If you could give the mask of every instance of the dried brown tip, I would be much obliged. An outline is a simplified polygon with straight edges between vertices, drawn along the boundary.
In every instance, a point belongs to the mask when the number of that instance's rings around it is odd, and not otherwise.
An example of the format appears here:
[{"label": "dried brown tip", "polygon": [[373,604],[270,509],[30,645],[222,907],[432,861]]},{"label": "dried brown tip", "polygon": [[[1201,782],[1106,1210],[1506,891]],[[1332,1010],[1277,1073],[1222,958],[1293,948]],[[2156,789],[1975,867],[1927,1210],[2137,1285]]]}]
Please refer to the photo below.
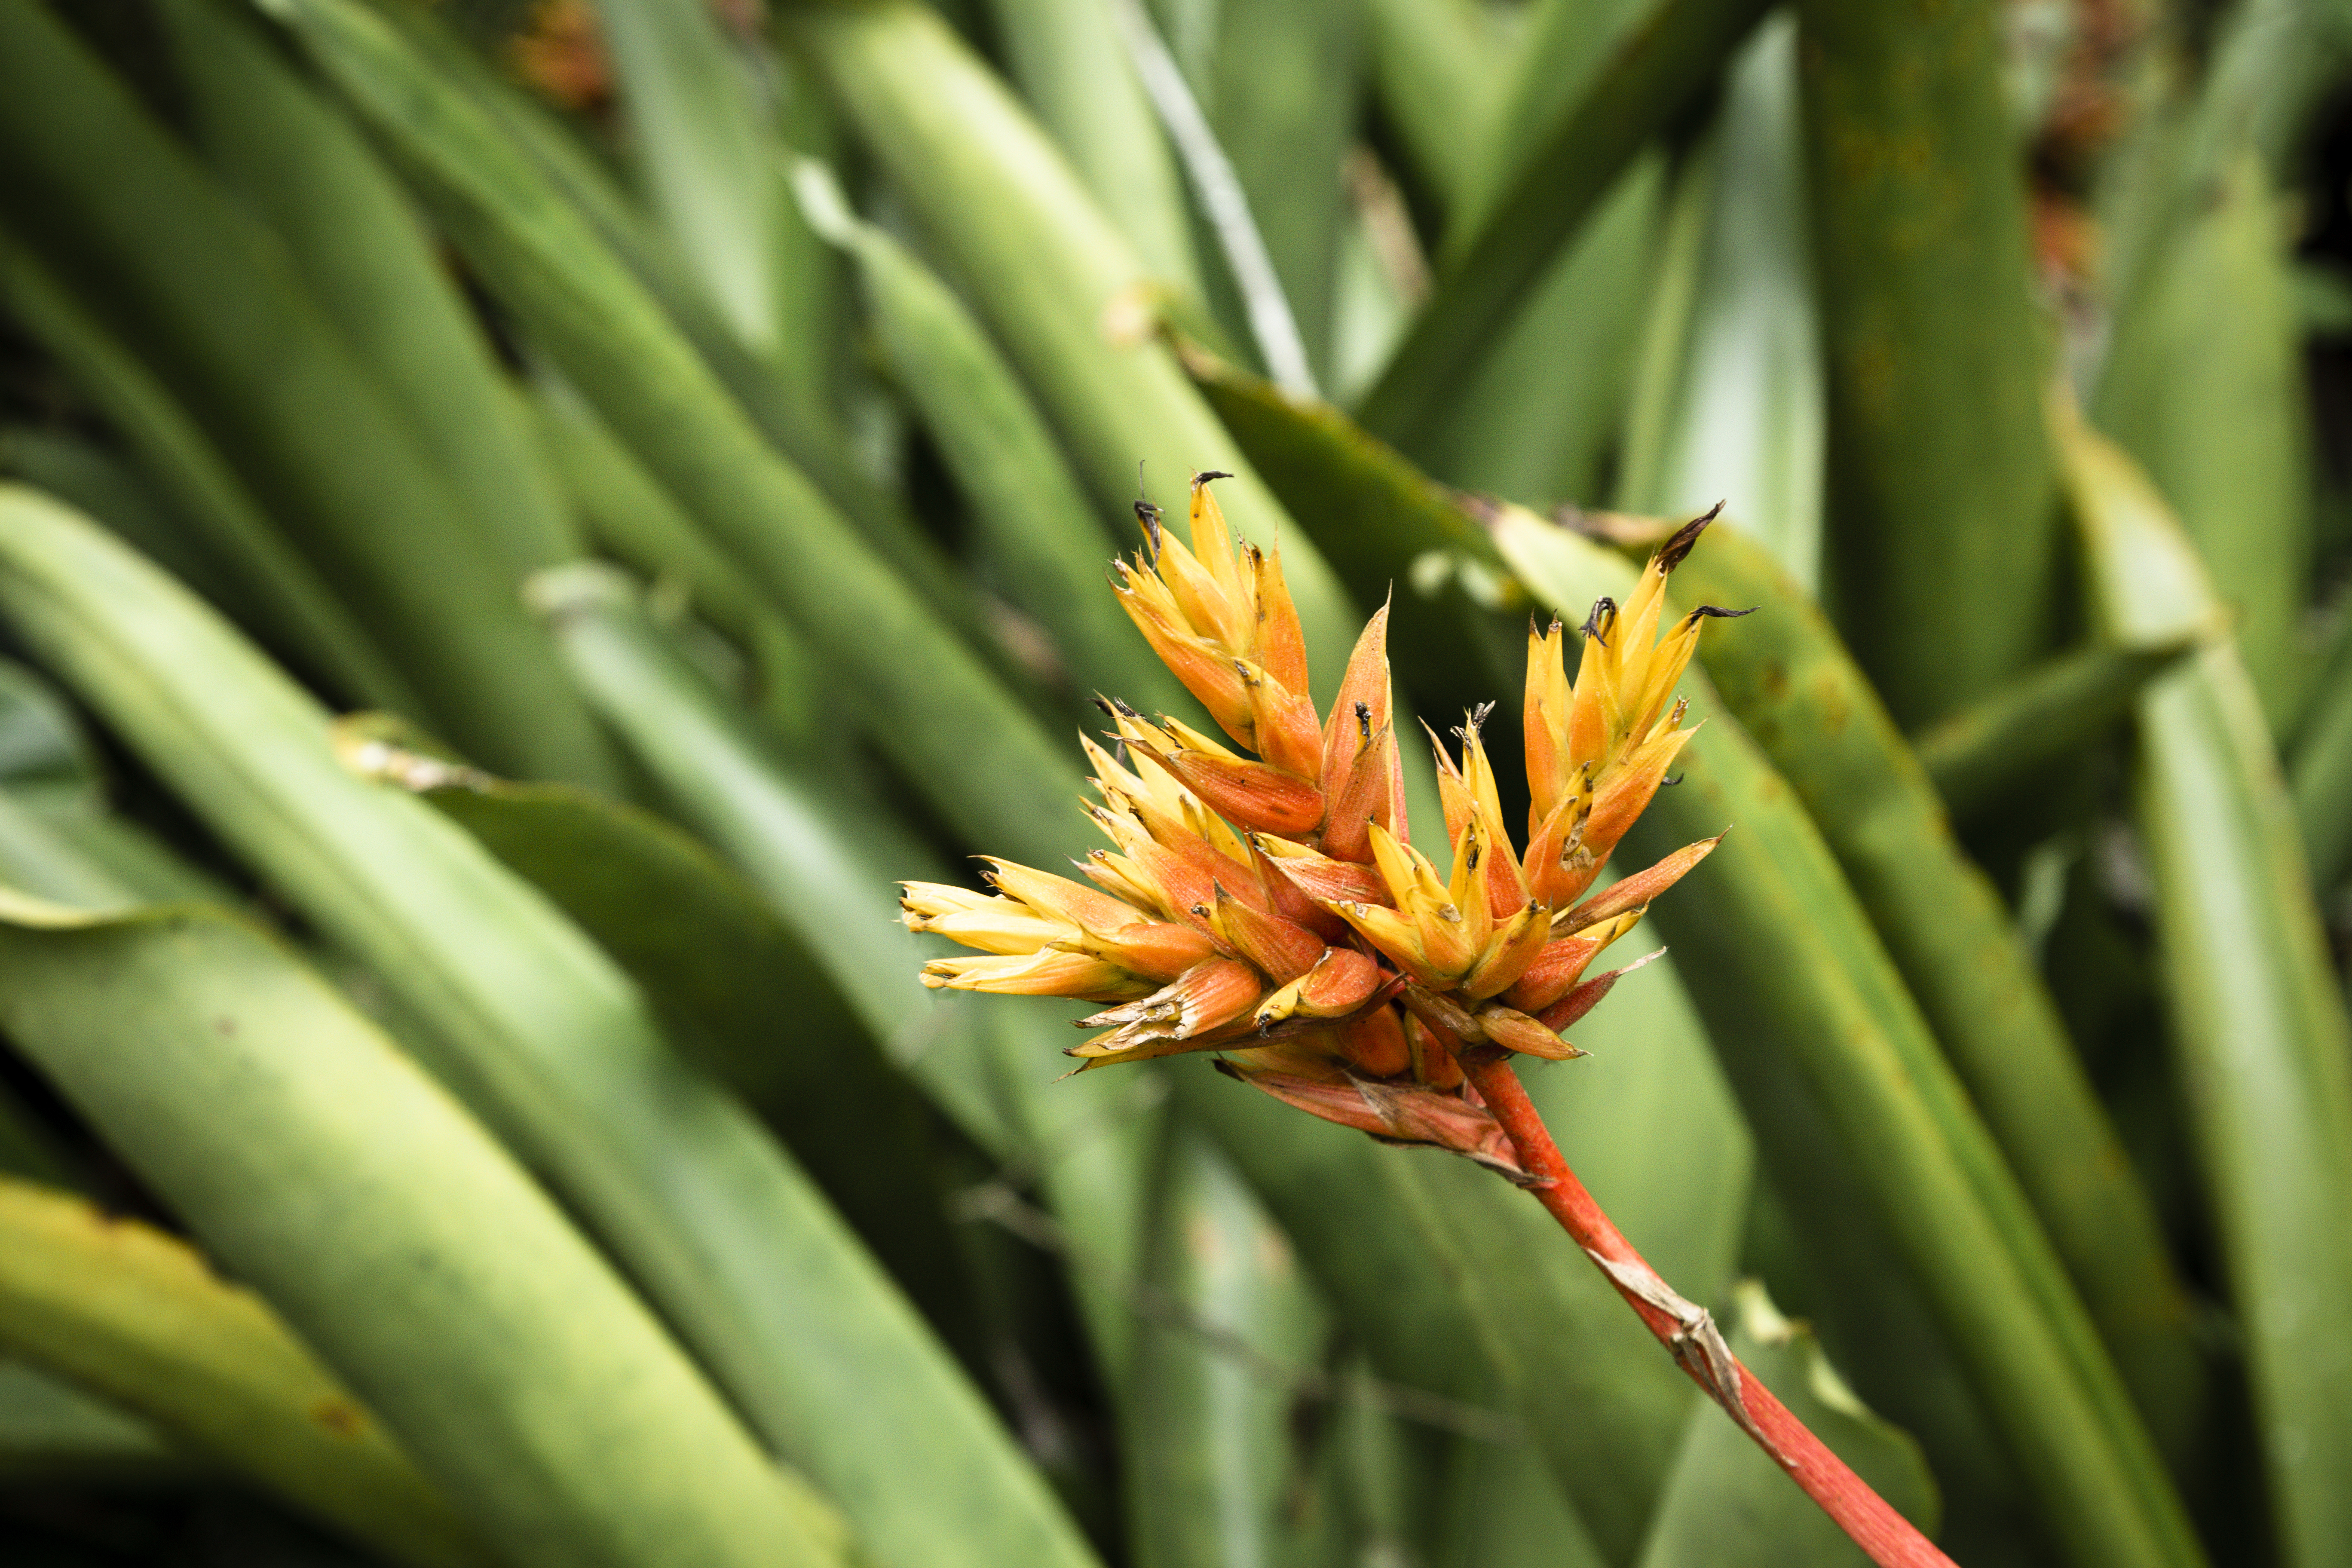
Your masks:
[{"label": "dried brown tip", "polygon": [[1672,572],[1685,559],[1703,532],[1721,513],[1726,502],[1719,500],[1709,510],[1682,526],[1659,548],[1654,561],[1662,571]]},{"label": "dried brown tip", "polygon": [[1147,544],[1147,565],[1156,567],[1161,552],[1161,515],[1160,508],[1148,500],[1139,500],[1134,504],[1134,512],[1146,535]]},{"label": "dried brown tip", "polygon": [[1702,605],[1694,608],[1685,618],[1689,621],[1695,621],[1704,618],[1739,618],[1754,613],[1758,605],[1738,610],[1710,605]]},{"label": "dried brown tip", "polygon": [[1196,489],[1214,480],[1236,477],[1233,473],[1220,470],[1207,470],[1194,473],[1191,481],[1192,488]]}]

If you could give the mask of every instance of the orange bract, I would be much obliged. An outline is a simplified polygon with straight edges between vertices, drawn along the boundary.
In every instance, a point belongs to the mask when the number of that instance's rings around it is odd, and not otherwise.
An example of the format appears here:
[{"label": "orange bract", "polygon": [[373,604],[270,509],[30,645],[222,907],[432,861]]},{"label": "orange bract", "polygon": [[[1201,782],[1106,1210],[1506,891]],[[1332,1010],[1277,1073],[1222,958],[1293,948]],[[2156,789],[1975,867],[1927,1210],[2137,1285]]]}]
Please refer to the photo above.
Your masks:
[{"label": "orange bract", "polygon": [[1601,600],[1586,624],[1573,682],[1561,625],[1530,632],[1523,713],[1529,806],[1528,852],[1514,850],[1475,712],[1459,731],[1459,762],[1433,737],[1450,857],[1446,874],[1410,841],[1390,686],[1384,605],[1364,628],[1328,714],[1319,721],[1308,698],[1304,640],[1276,553],[1234,541],[1204,473],[1191,484],[1190,548],[1163,531],[1157,508],[1138,505],[1148,547],[1117,566],[1118,599],[1156,652],[1246,756],[1180,721],[1104,701],[1119,753],[1083,740],[1100,801],[1085,808],[1114,844],[1080,868],[1095,886],[991,859],[993,896],[928,883],[906,883],[904,921],[989,955],[931,961],[925,984],[1111,1003],[1082,1024],[1101,1031],[1070,1050],[1086,1068],[1212,1049],[1224,1070],[1298,1108],[1391,1141],[1439,1145],[1517,1175],[1512,1151],[1452,1055],[1477,1044],[1556,1059],[1582,1054],[1558,1037],[1626,971],[1583,978],[1591,963],[1716,844],[1696,843],[1579,904],[1691,736],[1675,692],[1711,608],[1678,618],[1660,635],[1665,580],[1714,516],[1695,520],[1659,549],[1624,606]]}]

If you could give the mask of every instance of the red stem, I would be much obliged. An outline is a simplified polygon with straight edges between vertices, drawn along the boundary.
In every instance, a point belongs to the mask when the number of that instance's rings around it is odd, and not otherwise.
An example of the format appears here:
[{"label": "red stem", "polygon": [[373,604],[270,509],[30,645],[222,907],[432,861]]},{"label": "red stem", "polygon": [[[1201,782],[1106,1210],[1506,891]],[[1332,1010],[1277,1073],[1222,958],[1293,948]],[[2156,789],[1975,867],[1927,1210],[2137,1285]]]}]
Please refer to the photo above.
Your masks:
[{"label": "red stem", "polygon": [[1457,1052],[1465,1071],[1516,1146],[1525,1170],[1544,1180],[1529,1190],[1596,1263],[1661,1342],[1675,1353],[1678,1363],[1881,1568],[1956,1568],[1949,1559],[1870,1488],[1740,1363],[1731,1387],[1711,1373],[1689,1336],[1687,1321],[1646,1298],[1627,1280],[1657,1281],[1655,1274],[1612,1224],[1566,1163],[1506,1055],[1491,1047]]}]

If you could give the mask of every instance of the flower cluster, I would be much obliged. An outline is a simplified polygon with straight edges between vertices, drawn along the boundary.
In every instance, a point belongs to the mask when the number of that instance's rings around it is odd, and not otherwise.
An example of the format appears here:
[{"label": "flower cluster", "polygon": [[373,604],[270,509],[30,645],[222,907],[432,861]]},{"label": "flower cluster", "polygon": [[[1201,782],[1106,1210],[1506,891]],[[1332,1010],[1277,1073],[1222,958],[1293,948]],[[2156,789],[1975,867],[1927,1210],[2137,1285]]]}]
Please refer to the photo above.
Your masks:
[{"label": "flower cluster", "polygon": [[1310,703],[1303,637],[1276,553],[1234,542],[1211,489],[1212,472],[1192,481],[1189,549],[1162,529],[1157,509],[1139,506],[1147,547],[1117,567],[1116,593],[1158,655],[1244,755],[1183,722],[1106,701],[1115,750],[1085,741],[1100,801],[1084,807],[1114,846],[1088,857],[1081,882],[998,859],[986,861],[992,895],[929,882],[905,884],[905,923],[981,951],[929,963],[922,978],[933,987],[1069,997],[1108,1004],[1082,1024],[1099,1032],[1070,1050],[1085,1067],[1213,1050],[1223,1069],[1293,1105],[1390,1141],[1438,1145],[1519,1174],[1510,1143],[1465,1080],[1454,1053],[1484,1046],[1559,1060],[1581,1054],[1559,1037],[1634,965],[1586,978],[1598,954],[1637,925],[1649,903],[1714,848],[1708,839],[1583,898],[1691,735],[1676,689],[1711,607],[1675,619],[1661,637],[1664,582],[1713,516],[1687,524],[1656,552],[1626,605],[1601,600],[1587,622],[1572,683],[1561,625],[1530,631],[1523,713],[1529,808],[1525,854],[1514,850],[1480,731],[1485,708],[1460,728],[1458,758],[1432,735],[1450,855],[1446,873],[1411,842],[1391,708],[1384,606],[1362,631],[1328,717]]}]

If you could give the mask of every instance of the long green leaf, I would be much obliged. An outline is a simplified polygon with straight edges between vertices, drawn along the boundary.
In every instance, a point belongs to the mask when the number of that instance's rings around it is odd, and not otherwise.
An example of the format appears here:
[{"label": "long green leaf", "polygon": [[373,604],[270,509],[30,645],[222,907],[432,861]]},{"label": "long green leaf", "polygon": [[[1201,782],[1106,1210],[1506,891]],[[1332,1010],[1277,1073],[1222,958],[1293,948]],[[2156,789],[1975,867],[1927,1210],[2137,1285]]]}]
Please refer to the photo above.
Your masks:
[{"label": "long green leaf", "polygon": [[1607,1562],[1576,1515],[1566,1508],[1540,1458],[1520,1445],[1507,1446],[1498,1450],[1492,1445],[1466,1439],[1457,1444],[1444,1479],[1437,1524],[1438,1541],[1430,1556],[1434,1568],[1601,1568]]},{"label": "long green leaf", "polygon": [[347,1393],[259,1299],[222,1279],[187,1245],[135,1221],[105,1215],[84,1199],[26,1183],[0,1179],[0,1345],[149,1419],[174,1438],[251,1475],[302,1509],[419,1568],[488,1563],[492,1558],[374,1417]]},{"label": "long green leaf", "polygon": [[761,354],[774,355],[779,344],[778,227],[792,216],[778,174],[776,145],[758,105],[749,63],[730,47],[713,11],[686,0],[600,0],[595,10],[611,46],[634,163],[675,248],[744,341]]},{"label": "long green leaf", "polygon": [[373,715],[343,721],[342,735],[360,742],[370,772],[417,792],[572,917],[640,985],[687,1058],[737,1090],[778,1134],[928,1316],[953,1324],[965,1289],[937,1192],[926,1110],[835,984],[751,886],[692,837],[646,812],[568,785],[508,782],[412,747],[415,739]]},{"label": "long green leaf", "polygon": [[[149,368],[28,250],[0,234],[0,289],[15,319],[66,368],[86,397],[106,415],[143,470],[176,504],[173,518],[184,533],[180,548],[206,563],[205,576],[236,588],[224,607],[243,608],[259,634],[269,637],[325,686],[353,700],[415,713],[429,711],[400,669],[319,573],[285,539],[223,453]],[[46,475],[19,468],[20,475],[41,484]]]},{"label": "long green leaf", "polygon": [[1595,499],[1617,442],[1641,342],[1642,303],[1655,283],[1664,184],[1662,160],[1636,162],[1596,205],[1584,227],[1567,241],[1513,320],[1495,336],[1481,362],[1461,377],[1454,405],[1433,416],[1416,448],[1429,470],[1467,489],[1509,496],[1539,505]]},{"label": "long green leaf", "polygon": [[395,144],[455,239],[530,325],[541,343],[656,477],[749,573],[869,712],[888,717],[874,735],[951,824],[976,833],[984,821],[958,778],[965,769],[999,778],[1009,791],[1031,790],[1013,853],[1045,856],[1062,841],[1058,792],[1043,785],[1062,770],[1039,726],[793,465],[770,447],[701,361],[578,216],[541,181],[502,131],[402,37],[355,0],[267,0],[376,132]]},{"label": "long green leaf", "polygon": [[5,1026],[76,1105],[389,1421],[423,1468],[514,1562],[555,1563],[839,1563],[842,1543],[829,1511],[762,1456],[650,1317],[513,1163],[454,1102],[325,985],[266,936],[230,918],[189,907],[109,919],[9,897],[0,939]]},{"label": "long green leaf", "polygon": [[1639,1331],[1589,1265],[1564,1247],[1535,1205],[1469,1165],[1382,1149],[1199,1072],[1172,1074],[1179,1108],[1213,1131],[1296,1241],[1322,1289],[1389,1380],[1480,1407],[1510,1410],[1610,1562],[1630,1562],[1691,1396],[1664,1362],[1643,1350]]},{"label": "long green leaf", "polygon": [[2179,659],[2191,645],[2185,643],[2169,647],[2135,648],[2096,645],[2056,656],[1912,738],[1913,748],[1951,815],[1962,820],[2012,790],[2030,786],[2044,768],[2081,751],[2128,716],[2144,685]]},{"label": "long green leaf", "polygon": [[1223,0],[1213,10],[1213,31],[1192,58],[1181,58],[1212,128],[1234,167],[1318,378],[1329,379],[1339,226],[1346,205],[1340,170],[1354,128],[1366,30],[1360,0]]},{"label": "long green leaf", "polygon": [[146,1422],[20,1361],[0,1359],[0,1472],[12,1485],[94,1482],[110,1489],[161,1479],[177,1479],[192,1469],[210,1469],[208,1463],[171,1446]]},{"label": "long green leaf", "polygon": [[1103,585],[1106,556],[1116,545],[1027,394],[964,304],[893,237],[851,214],[828,178],[811,164],[801,171],[798,186],[824,232],[854,258],[877,339],[889,370],[940,447],[973,516],[999,591],[1055,636],[1077,690],[1109,689],[1148,711],[1168,710],[1187,700]]},{"label": "long green leaf", "polygon": [[2352,1233],[2342,1221],[2352,1202],[2352,1037],[2265,727],[2243,666],[2220,627],[2223,611],[2182,531],[2146,477],[2117,447],[2072,425],[2064,433],[2065,475],[2084,537],[2095,615],[2116,641],[2147,641],[2205,629],[2213,639],[2181,668],[2154,682],[2138,703],[2137,815],[2149,851],[2177,1069],[2202,1163],[2244,1343],[2273,1514],[2284,1561],[2304,1565],[2331,1561],[2352,1532],[2352,1500],[2338,1482],[2352,1464],[2352,1345],[2332,1322],[2336,1304],[2352,1299]]},{"label": "long green leaf", "polygon": [[514,595],[514,578],[465,522],[466,510],[361,359],[310,295],[284,253],[45,6],[16,1],[0,7],[0,216],[53,272],[72,284],[196,419],[434,707],[428,717],[475,753],[519,774],[605,778],[604,746]]},{"label": "long green leaf", "polygon": [[[2312,567],[2311,471],[2301,330],[2294,301],[2282,203],[2259,157],[2249,148],[2199,184],[2201,195],[2148,260],[2115,321],[2113,343],[2090,405],[2091,416],[2143,465],[2199,549],[2219,593],[2236,612],[2236,644],[2274,731],[2285,730],[2308,681],[2302,635]],[[2320,842],[2334,856],[2336,832],[2330,825]]]},{"label": "long green leaf", "polygon": [[1538,0],[1528,12],[1511,48],[1474,174],[1449,230],[1448,251],[1458,253],[1464,235],[1475,232],[1492,216],[1498,198],[1538,150],[1546,133],[1572,111],[1632,32],[1659,0]]},{"label": "long green leaf", "polygon": [[[1867,1175],[1876,1218],[1899,1247],[2042,1506],[2047,1529],[2075,1562],[2196,1564],[2202,1556],[2150,1439],[2007,1165],[1949,1068],[1817,828],[1752,740],[1719,711],[1690,751],[1684,785],[1661,795],[1637,831],[1636,851],[1654,857],[1682,840],[1735,826],[1708,863],[1708,903],[1668,900],[1653,913],[1684,954],[1714,1037],[1741,1043],[1722,1057],[1773,1173],[1829,1160]],[[1630,564],[1600,561],[1586,542],[1521,512],[1497,521],[1497,547],[1563,616],[1605,592],[1622,599],[1633,582]],[[1835,1149],[1822,1149],[1775,1101],[1791,1089],[1815,1097]],[[1869,1292],[1874,1281],[1846,1277],[1833,1289]]]},{"label": "long green leaf", "polygon": [[579,543],[553,479],[531,445],[521,410],[453,280],[437,259],[408,199],[357,132],[260,37],[251,17],[224,0],[173,0],[159,8],[202,153],[226,184],[282,240],[307,286],[386,391],[511,575],[518,576],[578,554]]},{"label": "long green leaf", "polygon": [[[763,435],[802,469],[940,613],[968,630],[976,626],[944,554],[898,501],[866,472],[843,433],[814,365],[803,374],[762,359],[747,345],[601,162],[540,102],[474,54],[426,10],[394,6],[379,13],[436,77],[439,90],[460,94],[527,162],[504,170],[505,178],[523,177],[535,188],[515,204],[520,211],[551,203],[591,228],[678,331],[683,333]],[[793,233],[781,250],[786,284],[784,348],[814,355],[825,333],[845,331],[835,281],[825,276],[826,255],[805,255],[814,237]],[[797,134],[816,113],[813,93],[788,71],[779,71],[775,89],[784,99],[785,129]]]},{"label": "long green leaf", "polygon": [[1786,571],[1811,590],[1821,573],[1823,385],[1806,227],[1794,21],[1784,13],[1761,26],[1730,67],[1722,107],[1703,154],[1708,184],[1702,234],[1696,235],[1688,315],[1661,362],[1643,368],[1661,381],[1651,430],[1641,430],[1641,404],[1630,420],[1618,482],[1617,504],[1643,512],[1694,514],[1728,497],[1738,525],[1768,542]]},{"label": "long green leaf", "polygon": [[[1876,1226],[1884,1243],[1848,1251],[1828,1278],[1873,1345],[1840,1351],[1872,1384],[1874,1401],[1923,1432],[1932,1378],[1885,1329],[1902,1321],[1906,1291],[1922,1293],[2026,1477],[2038,1489],[2050,1528],[2081,1561],[2195,1563],[2198,1550],[2144,1429],[2006,1165],[1948,1068],[1814,824],[1737,723],[1720,717],[1692,750],[1688,782],[1653,805],[1639,847],[1654,857],[1686,840],[1736,827],[1688,890],[1653,911],[1690,962],[1682,966],[1775,1179],[1824,1176],[1822,1191],[1863,1206],[1823,1227],[1824,1258]],[[1524,511],[1507,508],[1494,521],[1495,545],[1529,589],[1566,616],[1604,593],[1623,598],[1632,567]],[[1390,453],[1367,459],[1365,440],[1331,415],[1299,414],[1287,433],[1307,495],[1411,473]],[[1425,552],[1474,549],[1469,518],[1432,527],[1426,499],[1403,483],[1383,533],[1359,536],[1364,548],[1385,547],[1391,571]],[[1351,512],[1317,509],[1301,513],[1332,538],[1349,527]],[[1890,1245],[1907,1263],[1901,1274],[1886,1268]],[[1419,664],[1407,656],[1397,666],[1410,683]],[[1965,1463],[1964,1444],[1943,1447]]]},{"label": "long green leaf", "polygon": [[1826,620],[1758,543],[1729,531],[1693,554],[1670,584],[1678,610],[1704,604],[1760,607],[1760,613],[1710,643],[1704,662],[1726,707],[1798,794],[2033,1206],[2162,1447],[2184,1462],[2206,1415],[2205,1372],[2193,1340],[2192,1304],[2168,1250],[2156,1213],[1994,889],[1957,845],[1933,787]]},{"label": "long green leaf", "polygon": [[866,144],[887,170],[1060,432],[1097,504],[1125,514],[1142,460],[1147,486],[1165,500],[1195,468],[1234,470],[1218,493],[1234,525],[1251,539],[1279,542],[1322,693],[1337,680],[1360,623],[1323,560],[1298,533],[1150,330],[1155,302],[1143,266],[1003,85],[929,7],[902,0],[791,9],[782,18]]},{"label": "long green leaf", "polygon": [[997,0],[991,9],[1003,40],[1009,72],[1040,123],[1055,139],[1088,190],[1119,227],[1153,275],[1195,295],[1202,286],[1187,201],[1178,171],[1105,0]]},{"label": "long green leaf", "polygon": [[1798,5],[1807,168],[1828,393],[1828,592],[1847,638],[1898,721],[1910,727],[1939,718],[2025,668],[2050,645],[2057,623],[2058,516],[2042,405],[2049,361],[2031,290],[2026,195],[2011,109],[2003,95],[1997,6],[1986,0],[1890,4],[1884,0],[1804,0]]},{"label": "long green leaf", "polygon": [[1644,16],[1591,79],[1592,88],[1536,137],[1483,220],[1449,236],[1432,297],[1361,409],[1366,426],[1412,452],[1460,393],[1464,382],[1546,273],[1566,240],[1579,229],[1647,142],[1679,114],[1748,35],[1767,8],[1759,0],[1667,0]]},{"label": "long green leaf", "polygon": [[933,850],[828,782],[784,767],[663,640],[634,603],[625,583],[584,568],[541,582],[536,592],[584,693],[659,784],[674,809],[742,869],[830,974],[875,1036],[984,1149],[1039,1176],[1078,1264],[1080,1300],[1106,1375],[1123,1380],[1130,1359],[1130,1308],[1119,1296],[1139,1276],[1149,1149],[1140,1139],[1136,1089],[1147,1079],[1097,1073],[1055,1087],[1059,1060],[1048,1019],[963,996],[935,1003],[915,979],[923,953],[891,921],[890,888],[897,878],[944,880],[955,874]]},{"label": "long green leaf", "polygon": [[[1087,1552],[977,1394],[802,1173],[736,1100],[677,1061],[656,1030],[643,997],[576,928],[427,805],[347,772],[331,748],[327,716],[185,595],[89,525],[20,491],[9,491],[0,541],[0,611],[226,840],[322,931],[372,965],[433,1032],[442,1068],[596,1228],[771,1441],[818,1476],[876,1551],[902,1564],[970,1560],[977,1539],[1005,1560],[1084,1564]],[[904,1405],[887,1420],[875,1396],[882,1372]]]},{"label": "long green leaf", "polygon": [[1507,20],[1475,0],[1366,0],[1371,72],[1379,108],[1398,136],[1412,174],[1449,212],[1478,175],[1489,124],[1499,102]]},{"label": "long green leaf", "polygon": [[1132,1387],[1123,1427],[1133,1561],[1141,1568],[1213,1568],[1297,1560],[1292,1396],[1281,1373],[1313,1367],[1322,1335],[1321,1313],[1280,1231],[1221,1152],[1198,1131],[1177,1122],[1160,1154],[1142,1283],[1162,1313],[1138,1325]]}]

